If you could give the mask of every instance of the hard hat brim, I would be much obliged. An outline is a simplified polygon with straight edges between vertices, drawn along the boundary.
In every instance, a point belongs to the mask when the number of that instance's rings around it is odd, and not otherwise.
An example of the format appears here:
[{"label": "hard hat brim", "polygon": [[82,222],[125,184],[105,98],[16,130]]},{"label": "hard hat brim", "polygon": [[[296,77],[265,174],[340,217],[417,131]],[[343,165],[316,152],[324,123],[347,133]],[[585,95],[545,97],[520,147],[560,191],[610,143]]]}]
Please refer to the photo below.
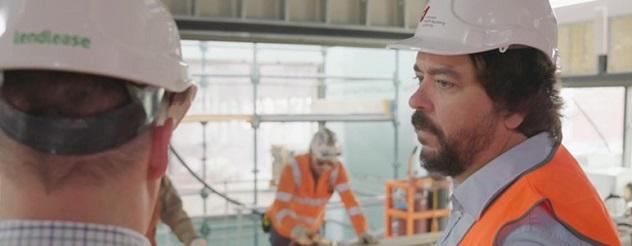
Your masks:
[{"label": "hard hat brim", "polygon": [[483,47],[467,45],[468,44],[435,38],[427,37],[413,36],[413,37],[391,43],[387,45],[387,49],[395,49],[410,50],[432,54],[441,55],[463,55],[476,53],[496,49],[491,47]]},{"label": "hard hat brim", "polygon": [[337,156],[333,156],[335,157],[315,157],[316,160],[325,161],[331,161],[333,162],[338,161],[339,157]]},{"label": "hard hat brim", "polygon": [[175,72],[186,73],[186,66],[183,64],[179,71],[173,71],[170,66],[161,64],[161,69],[154,69],[151,73],[143,74],[134,71],[130,69],[120,69],[124,66],[108,66],[106,63],[101,66],[94,66],[87,62],[81,64],[71,61],[67,61],[62,55],[60,59],[42,59],[35,61],[31,61],[16,59],[9,61],[9,59],[0,58],[0,70],[19,70],[23,69],[46,70],[73,72],[103,76],[126,80],[140,84],[154,86],[165,89],[172,92],[182,92],[192,85],[190,80],[181,80],[182,76]]}]

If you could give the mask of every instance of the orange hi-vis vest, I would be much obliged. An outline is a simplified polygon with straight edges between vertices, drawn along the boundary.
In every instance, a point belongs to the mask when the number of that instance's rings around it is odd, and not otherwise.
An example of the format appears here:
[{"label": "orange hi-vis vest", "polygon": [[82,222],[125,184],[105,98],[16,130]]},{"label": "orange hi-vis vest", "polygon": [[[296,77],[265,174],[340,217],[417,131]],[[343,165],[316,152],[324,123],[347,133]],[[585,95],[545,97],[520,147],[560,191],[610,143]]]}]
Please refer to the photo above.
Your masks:
[{"label": "orange hi-vis vest", "polygon": [[341,197],[348,215],[350,216],[353,227],[358,235],[364,234],[367,228],[366,220],[362,213],[350,187],[346,171],[342,165],[338,165],[330,170],[325,172],[315,181],[310,168],[311,154],[304,154],[291,159],[290,163],[284,167],[278,186],[275,200],[266,212],[266,216],[272,221],[273,228],[282,236],[290,238],[293,227],[300,225],[311,232],[317,232],[321,227],[323,222],[327,204],[334,191],[337,191]]},{"label": "orange hi-vis vest", "polygon": [[519,220],[525,216],[534,208],[538,206],[546,206],[553,216],[568,229],[580,238],[595,245],[621,245],[615,227],[595,190],[579,166],[577,162],[561,144],[552,159],[547,163],[525,174],[519,178],[500,195],[487,209],[464,236],[459,245],[499,245],[497,234],[503,227]]}]

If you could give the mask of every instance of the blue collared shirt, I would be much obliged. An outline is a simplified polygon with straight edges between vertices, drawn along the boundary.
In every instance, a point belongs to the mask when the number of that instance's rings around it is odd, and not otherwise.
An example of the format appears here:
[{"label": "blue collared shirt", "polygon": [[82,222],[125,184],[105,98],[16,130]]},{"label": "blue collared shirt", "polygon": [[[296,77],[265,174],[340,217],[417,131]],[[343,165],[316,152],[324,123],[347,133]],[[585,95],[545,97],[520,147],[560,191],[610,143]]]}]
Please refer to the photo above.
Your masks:
[{"label": "blue collared shirt", "polygon": [[[530,138],[497,157],[477,171],[460,184],[455,184],[454,191],[451,198],[453,208],[446,227],[443,234],[437,242],[438,245],[446,245],[453,246],[459,243],[473,224],[479,220],[484,209],[504,190],[524,173],[549,161],[554,154],[555,149],[548,133],[541,133]],[[525,217],[499,232],[496,238],[505,245],[591,245],[579,238],[543,209],[537,208],[529,212]]]}]

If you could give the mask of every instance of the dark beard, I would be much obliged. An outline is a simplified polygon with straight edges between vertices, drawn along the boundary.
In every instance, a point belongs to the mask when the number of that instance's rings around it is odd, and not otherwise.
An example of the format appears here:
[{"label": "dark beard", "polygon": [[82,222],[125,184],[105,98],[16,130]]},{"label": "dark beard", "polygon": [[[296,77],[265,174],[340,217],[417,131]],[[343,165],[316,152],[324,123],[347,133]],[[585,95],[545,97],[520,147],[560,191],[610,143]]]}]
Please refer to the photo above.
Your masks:
[{"label": "dark beard", "polygon": [[493,126],[495,118],[485,116],[483,121],[471,128],[458,131],[453,137],[446,137],[445,133],[421,111],[415,111],[411,119],[412,123],[416,130],[425,131],[434,134],[440,144],[435,155],[424,155],[423,148],[420,154],[420,158],[421,166],[427,170],[430,174],[436,174],[453,177],[461,174],[471,165],[471,161],[486,147],[490,144],[493,138]]}]

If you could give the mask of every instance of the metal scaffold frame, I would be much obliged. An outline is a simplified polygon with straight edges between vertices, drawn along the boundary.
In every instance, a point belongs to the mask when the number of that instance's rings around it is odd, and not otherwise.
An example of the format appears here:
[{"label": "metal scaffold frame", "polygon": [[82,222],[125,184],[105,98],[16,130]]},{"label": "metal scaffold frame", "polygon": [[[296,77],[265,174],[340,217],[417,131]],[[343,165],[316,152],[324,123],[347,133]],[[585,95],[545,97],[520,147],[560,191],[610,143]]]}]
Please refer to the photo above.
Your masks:
[{"label": "metal scaffold frame", "polygon": [[[394,51],[395,67],[392,77],[377,78],[373,77],[335,76],[327,76],[325,72],[325,64],[327,53],[327,47],[321,47],[322,62],[319,66],[319,75],[297,76],[261,75],[258,62],[258,53],[262,48],[254,42],[252,46],[252,60],[249,76],[241,75],[208,74],[205,72],[206,54],[208,47],[206,42],[200,42],[201,60],[202,67],[201,74],[192,75],[198,77],[202,88],[202,98],[206,98],[206,86],[210,83],[209,78],[249,78],[252,86],[252,99],[253,115],[188,115],[182,122],[199,122],[203,128],[203,148],[206,153],[207,147],[207,137],[205,132],[208,122],[243,121],[250,123],[253,130],[253,167],[251,171],[254,177],[253,188],[253,201],[252,206],[255,208],[259,206],[258,202],[259,190],[258,183],[259,167],[258,162],[259,142],[259,132],[261,123],[270,122],[319,122],[319,127],[323,127],[326,122],[391,122],[394,129],[394,142],[393,151],[394,157],[392,165],[393,169],[393,177],[397,179],[400,165],[398,156],[399,148],[399,135],[398,104],[400,95],[399,91],[401,83],[399,76],[399,51]],[[369,114],[336,115],[320,114],[298,115],[279,114],[275,115],[259,113],[257,100],[259,96],[259,87],[262,78],[293,79],[318,79],[317,99],[326,99],[327,81],[373,82],[378,81],[392,81],[395,93],[391,106],[389,115]],[[202,176],[205,180],[206,174],[207,156],[203,152],[203,172]],[[206,215],[206,200],[208,196],[208,191],[203,189],[202,196],[205,206],[204,211]],[[258,245],[258,228],[254,226],[254,237],[255,245]]]}]

